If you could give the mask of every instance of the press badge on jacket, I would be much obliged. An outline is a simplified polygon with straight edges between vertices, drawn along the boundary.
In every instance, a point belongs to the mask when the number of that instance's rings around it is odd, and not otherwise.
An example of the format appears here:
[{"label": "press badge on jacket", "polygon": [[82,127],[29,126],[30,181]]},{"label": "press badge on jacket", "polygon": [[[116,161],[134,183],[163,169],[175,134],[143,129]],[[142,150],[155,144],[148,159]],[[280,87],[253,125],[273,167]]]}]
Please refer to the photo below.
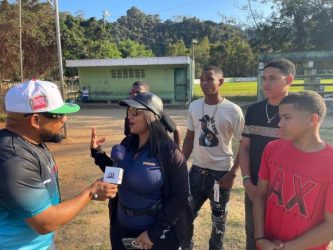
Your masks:
[{"label": "press badge on jacket", "polygon": [[215,180],[214,185],[214,200],[215,202],[219,202],[220,192],[220,187],[219,183]]}]

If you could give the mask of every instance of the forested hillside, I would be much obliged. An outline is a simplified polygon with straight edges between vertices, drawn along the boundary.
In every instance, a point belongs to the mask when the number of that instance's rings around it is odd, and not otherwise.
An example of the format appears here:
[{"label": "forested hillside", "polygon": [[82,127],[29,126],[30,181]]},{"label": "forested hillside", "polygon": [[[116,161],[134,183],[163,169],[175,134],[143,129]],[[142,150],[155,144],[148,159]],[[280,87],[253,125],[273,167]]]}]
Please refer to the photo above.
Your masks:
[{"label": "forested hillside", "polygon": [[[170,20],[162,21],[158,15],[147,15],[135,6],[128,10],[126,14],[114,22],[93,18],[86,18],[81,15],[74,16],[67,12],[60,13],[60,23],[63,60],[71,59],[114,58],[188,55],[195,58],[196,66],[196,77],[204,65],[216,65],[222,67],[226,76],[252,76],[256,74],[258,54],[290,51],[311,50],[328,50],[333,49],[333,4],[331,0],[295,1],[272,0],[274,10],[270,18],[257,23],[255,27],[240,28],[237,24],[220,23],[184,17],[180,20]],[[35,0],[22,0],[22,25],[23,59],[24,77],[30,77],[35,76],[43,78],[57,77],[57,66],[54,11],[48,3]],[[20,75],[19,32],[18,5],[7,0],[1,0],[0,7],[0,79],[18,79]],[[65,74],[70,77],[76,74],[75,70],[65,68]]]}]

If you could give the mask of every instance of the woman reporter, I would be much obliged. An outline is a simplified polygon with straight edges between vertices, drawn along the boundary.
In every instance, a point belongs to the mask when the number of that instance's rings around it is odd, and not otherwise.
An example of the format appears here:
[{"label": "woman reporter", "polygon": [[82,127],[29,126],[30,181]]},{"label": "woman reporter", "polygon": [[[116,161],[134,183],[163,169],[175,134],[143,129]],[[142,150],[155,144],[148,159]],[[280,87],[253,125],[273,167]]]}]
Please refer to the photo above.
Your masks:
[{"label": "woman reporter", "polygon": [[[186,161],[177,145],[168,136],[160,119],[163,115],[163,104],[161,99],[153,93],[145,92],[137,95],[131,99],[121,101],[120,105],[127,107],[131,135],[124,138],[121,143],[125,148],[125,157],[119,164],[124,170],[123,182],[119,187],[118,196],[109,202],[109,208],[111,224],[110,235],[112,250],[125,249],[122,239],[135,238],[135,243],[143,249],[178,249],[184,237],[184,233],[189,217],[188,200],[189,194],[188,175]],[[106,166],[112,166],[112,160],[100,149],[104,139],[97,139],[95,131],[93,129],[91,144],[91,152],[96,164],[104,171]]]}]

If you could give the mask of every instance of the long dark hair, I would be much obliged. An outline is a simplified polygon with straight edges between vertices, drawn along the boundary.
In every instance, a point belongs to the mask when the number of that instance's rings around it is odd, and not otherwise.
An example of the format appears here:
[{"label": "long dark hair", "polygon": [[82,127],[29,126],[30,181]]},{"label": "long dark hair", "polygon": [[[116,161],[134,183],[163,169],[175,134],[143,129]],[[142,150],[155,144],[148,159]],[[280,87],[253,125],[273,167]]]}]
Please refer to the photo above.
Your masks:
[{"label": "long dark hair", "polygon": [[[165,127],[162,123],[157,115],[148,110],[144,110],[145,117],[148,124],[149,136],[149,145],[152,156],[156,157],[163,168],[165,164],[169,165],[172,158],[172,154],[171,150],[173,142],[167,133]],[[139,142],[139,136],[134,134],[130,135],[129,147],[135,152],[138,150]]]}]

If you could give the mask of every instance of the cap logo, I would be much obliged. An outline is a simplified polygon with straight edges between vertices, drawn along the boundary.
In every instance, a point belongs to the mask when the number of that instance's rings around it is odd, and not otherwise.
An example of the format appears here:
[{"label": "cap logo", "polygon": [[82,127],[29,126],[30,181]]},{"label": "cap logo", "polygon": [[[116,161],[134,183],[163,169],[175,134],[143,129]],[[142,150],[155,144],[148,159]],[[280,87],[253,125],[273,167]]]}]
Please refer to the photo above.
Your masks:
[{"label": "cap logo", "polygon": [[35,96],[30,99],[30,103],[32,110],[38,110],[43,109],[48,107],[48,104],[46,96],[41,95],[39,96]]}]

